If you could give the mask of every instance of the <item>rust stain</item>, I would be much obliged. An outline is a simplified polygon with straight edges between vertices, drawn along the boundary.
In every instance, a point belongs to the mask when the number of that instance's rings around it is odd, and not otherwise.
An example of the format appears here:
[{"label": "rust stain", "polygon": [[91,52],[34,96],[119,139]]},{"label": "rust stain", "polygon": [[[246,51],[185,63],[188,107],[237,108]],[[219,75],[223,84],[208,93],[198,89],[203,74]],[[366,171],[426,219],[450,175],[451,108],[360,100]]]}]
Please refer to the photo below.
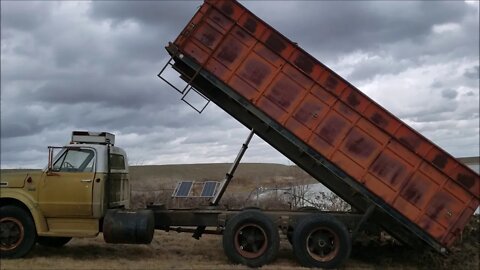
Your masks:
[{"label": "rust stain", "polygon": [[303,54],[299,54],[295,60],[294,63],[298,67],[308,74],[309,74],[313,71],[314,63],[310,58]]},{"label": "rust stain", "polygon": [[250,16],[245,22],[243,25],[244,28],[248,31],[252,33],[255,33],[257,26],[257,22],[253,19]]},{"label": "rust stain", "polygon": [[271,33],[267,40],[266,41],[266,45],[270,47],[271,49],[279,54],[281,54],[281,52],[287,48],[287,46],[283,40],[279,35],[275,33]]},{"label": "rust stain", "polygon": [[408,135],[406,136],[400,137],[399,140],[402,143],[410,149],[415,151],[419,146],[421,142],[419,138],[416,136],[412,135]]},{"label": "rust stain", "polygon": [[213,44],[215,40],[215,36],[211,33],[204,32],[201,37],[200,40],[200,41],[208,47],[212,47]]},{"label": "rust stain", "polygon": [[216,11],[212,11],[212,13],[210,16],[218,25],[225,29],[229,26],[230,22],[225,16],[220,13]]},{"label": "rust stain", "polygon": [[428,215],[434,219],[438,220],[438,218],[442,210],[448,206],[451,202],[449,196],[448,196],[442,192],[443,193],[436,194],[432,200],[431,201],[427,210]]},{"label": "rust stain", "polygon": [[334,91],[338,84],[338,80],[334,77],[331,75],[329,75],[326,80],[325,85],[324,85],[327,90]]},{"label": "rust stain", "polygon": [[319,134],[324,140],[332,145],[334,145],[335,139],[346,126],[346,122],[342,120],[337,117],[331,117],[326,120],[326,121],[325,125],[320,129]]},{"label": "rust stain", "polygon": [[387,181],[392,185],[396,185],[404,181],[407,175],[407,169],[405,165],[390,157],[382,153],[378,158],[372,165],[372,172],[376,174],[380,178]]},{"label": "rust stain", "polygon": [[431,205],[428,210],[428,213],[432,219],[437,219],[440,214],[440,213],[445,207],[445,203],[438,201],[440,200],[435,200]]},{"label": "rust stain", "polygon": [[240,30],[237,30],[236,33],[238,36],[244,39],[246,36],[244,32]]},{"label": "rust stain", "polygon": [[287,110],[299,94],[300,90],[296,86],[289,82],[285,80],[278,80],[271,89],[267,96],[270,100],[284,109]]},{"label": "rust stain", "polygon": [[258,61],[253,60],[249,60],[245,65],[245,67],[240,74],[242,76],[246,79],[254,84],[258,87],[261,85],[265,78],[269,75],[271,71],[269,67],[268,67],[264,64]]},{"label": "rust stain", "polygon": [[310,118],[310,114],[308,109],[304,107],[300,108],[301,109],[297,111],[294,116],[298,121],[302,123],[306,123]]},{"label": "rust stain", "polygon": [[377,112],[375,112],[370,118],[374,123],[383,128],[387,126],[388,125],[388,121],[381,115]]},{"label": "rust stain", "polygon": [[222,47],[218,55],[219,58],[226,61],[226,62],[233,63],[238,56],[239,55],[240,49],[237,43],[231,42],[229,42],[229,43],[223,46]]},{"label": "rust stain", "polygon": [[213,20],[220,23],[221,21],[222,23],[222,19],[221,18],[217,16],[213,16]]},{"label": "rust stain", "polygon": [[444,169],[446,165],[448,160],[446,155],[440,153],[435,156],[436,157],[432,160],[432,164],[433,164],[439,168]]},{"label": "rust stain", "polygon": [[415,204],[419,201],[422,196],[422,192],[419,189],[417,185],[414,184],[416,183],[411,182],[402,192],[402,196],[412,203]]},{"label": "rust stain", "polygon": [[406,187],[402,190],[401,195],[403,197],[419,208],[423,208],[423,204],[428,198],[428,191],[432,189],[432,183],[425,178],[418,175],[414,176],[416,177],[411,178],[409,182]]},{"label": "rust stain", "polygon": [[432,223],[433,222],[429,221],[425,224],[423,224],[423,228],[427,231],[429,231],[432,225]]},{"label": "rust stain", "polygon": [[474,186],[475,182],[475,178],[471,175],[468,175],[460,173],[457,176],[457,181],[467,188],[469,189]]},{"label": "rust stain", "polygon": [[352,153],[365,158],[369,156],[374,152],[375,146],[373,142],[369,139],[368,139],[363,136],[358,132],[354,130],[352,130],[347,139],[346,146],[348,150]]},{"label": "rust stain", "polygon": [[431,206],[431,210],[432,208],[431,212],[430,210],[431,216],[434,220],[435,219],[439,216],[441,211],[445,208],[445,204],[436,202],[435,204]]},{"label": "rust stain", "polygon": [[348,104],[352,106],[353,107],[355,107],[359,105],[360,104],[360,100],[356,97],[358,96],[352,92],[351,92],[347,98],[347,100]]},{"label": "rust stain", "polygon": [[228,1],[223,1],[223,5],[221,6],[221,10],[226,13],[226,14],[231,15],[233,14],[234,8],[232,4]]},{"label": "rust stain", "polygon": [[301,105],[303,106],[295,113],[294,117],[300,122],[306,124],[316,115],[318,116],[317,112],[321,111],[323,107],[315,103],[307,102]]}]

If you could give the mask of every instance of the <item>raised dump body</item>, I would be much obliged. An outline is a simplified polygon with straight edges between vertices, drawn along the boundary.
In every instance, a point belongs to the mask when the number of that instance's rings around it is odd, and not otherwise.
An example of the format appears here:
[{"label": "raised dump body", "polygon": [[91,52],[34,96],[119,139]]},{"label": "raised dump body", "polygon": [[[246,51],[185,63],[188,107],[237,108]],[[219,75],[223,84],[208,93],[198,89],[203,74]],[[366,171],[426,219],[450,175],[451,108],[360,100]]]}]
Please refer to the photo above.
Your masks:
[{"label": "raised dump body", "polygon": [[477,174],[387,111],[345,80],[235,1],[207,1],[201,7],[175,41],[167,47],[174,61],[173,67],[182,74],[183,79],[249,128],[254,128],[257,134],[356,208],[364,211],[372,204],[378,209],[374,219],[400,240],[411,243],[420,238],[439,251],[443,251],[455,241],[479,204],[480,180]]}]

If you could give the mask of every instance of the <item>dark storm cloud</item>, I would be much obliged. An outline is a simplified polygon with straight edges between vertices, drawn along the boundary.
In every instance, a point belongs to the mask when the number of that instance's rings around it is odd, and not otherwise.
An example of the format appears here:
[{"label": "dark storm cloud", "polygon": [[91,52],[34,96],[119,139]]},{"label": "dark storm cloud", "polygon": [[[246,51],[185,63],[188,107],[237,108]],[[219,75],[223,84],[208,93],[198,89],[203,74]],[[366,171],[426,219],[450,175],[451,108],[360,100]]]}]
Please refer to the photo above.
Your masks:
[{"label": "dark storm cloud", "polygon": [[115,2],[105,1],[94,1],[91,6],[90,11],[90,16],[95,19],[102,20],[108,19],[117,25],[129,20],[133,20],[156,29],[170,29],[171,38],[183,28],[196,10],[204,1],[119,1]]},{"label": "dark storm cloud", "polygon": [[66,80],[57,80],[48,82],[38,89],[29,97],[33,100],[54,104],[98,103],[101,103],[107,107],[138,108],[150,104],[156,104],[161,107],[173,101],[158,95],[158,89],[138,80],[119,78],[107,81],[101,77],[88,77],[82,78],[80,75],[78,78]]},{"label": "dark storm cloud", "polygon": [[[379,57],[365,60],[350,74],[342,74],[353,81],[365,80],[382,73],[397,74],[413,64],[419,64],[427,58],[439,57],[442,62],[446,51],[453,57],[478,56],[477,49],[472,50],[471,42],[479,37],[474,31],[478,26],[477,20],[467,19],[478,17],[474,8],[464,3],[443,1],[433,2],[413,1],[409,2],[379,1],[368,2],[364,1],[316,1],[286,2],[260,1],[242,1],[244,5],[302,47],[327,64],[335,63],[338,57],[356,51],[368,52]],[[131,2],[129,1],[117,3],[100,1],[94,2],[90,10],[91,16],[98,20],[109,20],[116,24],[132,21],[140,22],[153,33],[163,29],[170,41],[181,30],[202,1]],[[432,29],[437,25],[465,23],[465,30],[455,34],[443,33],[442,38],[432,37]],[[390,59],[385,59],[385,50],[390,55]]]},{"label": "dark storm cloud", "polygon": [[2,32],[4,29],[12,29],[29,32],[35,29],[49,20],[54,7],[58,3],[50,2],[45,3],[39,2],[30,2],[26,3],[21,1],[2,1],[2,10],[1,14],[2,20]]},{"label": "dark storm cloud", "polygon": [[4,138],[19,137],[37,133],[42,131],[44,127],[38,123],[38,118],[28,112],[24,112],[24,113],[16,116],[10,115],[2,115],[2,120],[1,137]]},{"label": "dark storm cloud", "polygon": [[356,64],[356,66],[351,73],[344,77],[348,80],[355,81],[359,81],[369,79],[373,76],[381,74],[397,74],[411,66],[414,62],[407,60],[398,61],[385,55],[376,56]]},{"label": "dark storm cloud", "polygon": [[471,68],[465,71],[464,76],[470,79],[480,80],[480,74],[479,67],[478,65],[476,66]]},{"label": "dark storm cloud", "polygon": [[441,95],[442,93],[442,97],[449,99],[455,99],[453,98],[457,97],[458,93],[456,90],[450,89],[444,89],[443,91],[442,89]]},{"label": "dark storm cloud", "polygon": [[[212,103],[201,116],[181,102],[179,95],[155,76],[168,58],[164,46],[175,39],[203,1],[171,1],[9,2],[1,1],[1,43],[1,117],[2,167],[41,167],[46,157],[46,146],[68,142],[71,129],[116,132],[119,145],[125,146],[132,160],[139,164],[210,162],[227,162],[233,159],[248,130]],[[478,54],[478,7],[461,2],[427,1],[394,2],[390,1],[290,1],[277,2],[242,1],[246,7],[312,54],[358,86],[377,101],[435,140],[445,142],[446,147],[460,153],[469,153],[472,144],[478,145],[478,85],[479,81]],[[254,139],[249,161],[286,162],[284,158],[259,139]],[[455,136],[462,142],[448,142],[449,130],[457,130]]]},{"label": "dark storm cloud", "polygon": [[[424,39],[431,29],[432,25],[446,23],[457,22],[475,11],[464,3],[442,1],[434,2],[420,1],[398,2],[392,1],[338,1],[300,2],[288,5],[283,10],[278,2],[251,2],[245,1],[245,5],[252,8],[259,8],[256,14],[263,18],[289,37],[312,50],[319,50],[327,55],[333,52],[337,54],[360,49],[370,49],[381,48],[384,44],[393,43],[403,40],[419,40]],[[312,24],[316,27],[308,27]],[[277,10],[281,12],[271,12]]]}]

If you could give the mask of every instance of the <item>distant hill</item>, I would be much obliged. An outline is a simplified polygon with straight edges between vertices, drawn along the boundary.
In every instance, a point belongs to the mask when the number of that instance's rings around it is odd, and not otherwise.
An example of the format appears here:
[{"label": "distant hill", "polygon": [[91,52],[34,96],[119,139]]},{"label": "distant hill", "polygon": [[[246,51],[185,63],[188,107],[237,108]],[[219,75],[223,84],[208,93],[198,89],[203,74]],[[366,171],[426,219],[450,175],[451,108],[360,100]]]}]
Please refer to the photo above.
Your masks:
[{"label": "distant hill", "polygon": [[[130,170],[132,189],[143,189],[147,188],[156,189],[160,187],[166,188],[175,186],[176,183],[182,180],[191,180],[198,181],[213,180],[220,181],[224,179],[231,166],[231,163],[217,163],[215,164],[195,164],[165,165],[131,166]],[[308,182],[308,183],[316,181],[298,167],[279,164],[257,163],[243,163],[238,166],[232,182],[232,189],[238,191],[248,191],[258,186],[284,186],[298,181],[300,184]]]}]

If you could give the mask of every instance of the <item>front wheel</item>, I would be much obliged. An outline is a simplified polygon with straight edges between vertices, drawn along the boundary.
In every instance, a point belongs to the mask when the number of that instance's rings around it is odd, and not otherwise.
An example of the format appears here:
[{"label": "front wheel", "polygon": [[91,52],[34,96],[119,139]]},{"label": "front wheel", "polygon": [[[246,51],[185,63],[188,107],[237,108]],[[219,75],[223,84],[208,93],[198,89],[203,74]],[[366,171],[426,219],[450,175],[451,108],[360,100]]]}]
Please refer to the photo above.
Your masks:
[{"label": "front wheel", "polygon": [[40,245],[48,247],[58,248],[63,246],[69,242],[72,238],[70,237],[53,237],[39,236],[37,240],[37,243]]},{"label": "front wheel", "polygon": [[278,253],[280,239],[278,229],[274,222],[264,214],[257,210],[245,210],[235,216],[227,222],[223,235],[223,245],[224,251],[227,256],[232,262],[246,265],[250,267],[260,267],[273,261],[276,257]]},{"label": "front wheel", "polygon": [[339,266],[349,257],[351,249],[351,243],[348,231],[344,225],[331,215],[313,214],[302,219],[297,225],[294,230],[292,240],[294,254],[299,262],[305,267],[334,268]]},{"label": "front wheel", "polygon": [[36,231],[34,223],[29,213],[25,210],[16,206],[7,205],[0,207],[0,258],[18,258],[27,254],[32,248],[36,241]]}]

